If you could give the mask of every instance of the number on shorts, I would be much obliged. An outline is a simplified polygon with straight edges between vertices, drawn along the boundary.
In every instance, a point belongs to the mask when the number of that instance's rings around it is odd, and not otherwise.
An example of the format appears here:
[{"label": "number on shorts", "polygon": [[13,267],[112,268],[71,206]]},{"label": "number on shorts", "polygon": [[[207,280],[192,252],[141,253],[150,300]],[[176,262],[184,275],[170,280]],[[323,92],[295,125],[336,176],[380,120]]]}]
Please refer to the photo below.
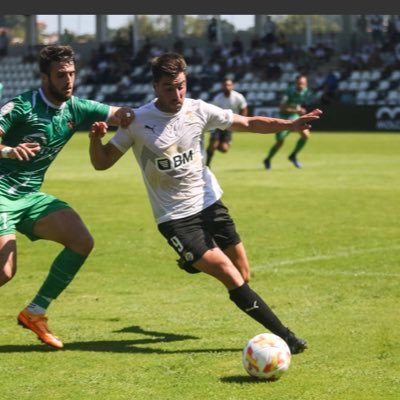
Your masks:
[{"label": "number on shorts", "polygon": [[184,248],[181,242],[178,238],[177,236],[174,236],[170,238],[170,240],[175,249],[180,253],[182,252]]}]

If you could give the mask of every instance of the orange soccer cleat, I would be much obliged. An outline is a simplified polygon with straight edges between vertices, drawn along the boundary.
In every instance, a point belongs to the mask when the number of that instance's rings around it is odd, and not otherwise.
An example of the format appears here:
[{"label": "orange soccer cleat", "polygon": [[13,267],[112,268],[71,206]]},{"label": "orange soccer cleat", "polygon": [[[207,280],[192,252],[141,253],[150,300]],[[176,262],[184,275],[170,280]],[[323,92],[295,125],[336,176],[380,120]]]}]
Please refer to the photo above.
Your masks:
[{"label": "orange soccer cleat", "polygon": [[63,348],[63,344],[60,339],[53,334],[49,329],[47,323],[47,317],[42,314],[34,314],[30,313],[27,309],[23,309],[19,314],[17,319],[19,324],[25,328],[29,329],[35,333],[41,341],[51,346],[58,348]]}]

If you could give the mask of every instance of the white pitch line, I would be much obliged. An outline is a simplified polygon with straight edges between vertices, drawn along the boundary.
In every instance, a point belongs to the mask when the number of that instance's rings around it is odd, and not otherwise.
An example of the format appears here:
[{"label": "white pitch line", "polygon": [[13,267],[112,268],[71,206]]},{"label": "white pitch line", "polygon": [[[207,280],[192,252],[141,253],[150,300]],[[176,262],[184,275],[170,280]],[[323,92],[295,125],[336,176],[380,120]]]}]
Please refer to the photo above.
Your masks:
[{"label": "white pitch line", "polygon": [[[348,271],[333,270],[319,269],[318,270],[314,269],[305,269],[307,270],[302,269],[301,272],[308,275],[329,276],[346,276],[359,278],[362,277],[366,277],[389,278],[400,278],[400,273],[370,272],[359,270],[354,272]],[[283,271],[279,271],[279,273],[299,273],[299,270],[295,269],[284,269]],[[258,268],[257,271],[261,271]]]},{"label": "white pitch line", "polygon": [[[285,260],[267,264],[257,265],[253,269],[254,271],[261,270],[270,269],[278,267],[294,265],[307,262],[313,262],[325,260],[330,260],[343,257],[347,257],[355,255],[396,250],[400,250],[400,246],[391,246],[389,247],[382,247],[349,251],[344,252],[344,251],[328,255],[321,255],[289,260]],[[352,272],[350,271],[329,271],[321,269],[317,271],[313,270],[306,271],[311,273],[315,273],[323,275],[334,275],[336,274],[354,276],[371,276],[394,277],[400,277],[400,273],[367,272],[363,271]],[[288,272],[293,270],[286,269]]]}]

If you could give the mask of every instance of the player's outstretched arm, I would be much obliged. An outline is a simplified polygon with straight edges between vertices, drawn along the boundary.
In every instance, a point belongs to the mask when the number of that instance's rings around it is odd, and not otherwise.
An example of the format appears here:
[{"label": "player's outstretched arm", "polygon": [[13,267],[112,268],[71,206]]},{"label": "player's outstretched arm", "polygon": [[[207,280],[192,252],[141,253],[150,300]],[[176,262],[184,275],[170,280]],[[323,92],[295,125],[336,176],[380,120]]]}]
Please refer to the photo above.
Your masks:
[{"label": "player's outstretched arm", "polygon": [[233,114],[233,122],[231,126],[231,129],[238,132],[267,133],[275,133],[282,130],[302,130],[311,128],[310,122],[314,121],[320,118],[322,111],[318,109],[316,109],[294,120],[289,120],[277,118],[259,116],[247,117],[241,116],[237,114]]},{"label": "player's outstretched arm", "polygon": [[111,109],[111,114],[107,122],[109,125],[114,126],[121,126],[122,128],[126,128],[133,122],[134,118],[134,112],[131,108],[127,107],[118,107],[112,106]]},{"label": "player's outstretched arm", "polygon": [[103,144],[102,139],[107,132],[108,125],[104,122],[96,122],[92,124],[89,133],[90,142],[89,149],[90,159],[93,166],[96,170],[104,170],[109,168],[116,163],[118,159],[122,157],[123,153],[118,150],[115,146],[110,143]]},{"label": "player's outstretched arm", "polygon": [[301,131],[306,129],[310,129],[311,127],[310,122],[314,121],[319,118],[321,114],[322,116],[322,111],[319,109],[315,109],[309,113],[300,116],[300,117],[293,121],[293,130]]}]

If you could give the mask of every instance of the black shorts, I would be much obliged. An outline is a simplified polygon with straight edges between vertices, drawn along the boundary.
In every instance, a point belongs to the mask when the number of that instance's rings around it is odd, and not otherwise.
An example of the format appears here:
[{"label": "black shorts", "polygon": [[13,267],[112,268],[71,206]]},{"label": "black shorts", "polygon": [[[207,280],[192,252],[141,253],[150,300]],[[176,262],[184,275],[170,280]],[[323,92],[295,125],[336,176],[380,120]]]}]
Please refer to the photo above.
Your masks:
[{"label": "black shorts", "polygon": [[211,132],[210,136],[212,140],[216,140],[223,143],[228,143],[229,145],[232,141],[232,132],[233,131],[216,129]]},{"label": "black shorts", "polygon": [[218,247],[223,250],[231,245],[235,245],[241,242],[240,236],[236,231],[235,225],[226,206],[220,201],[217,202],[200,212],[191,216],[158,224],[158,228],[161,233],[180,256],[177,264],[188,272],[200,272],[191,266],[195,261],[199,260],[206,251],[213,248]]}]

